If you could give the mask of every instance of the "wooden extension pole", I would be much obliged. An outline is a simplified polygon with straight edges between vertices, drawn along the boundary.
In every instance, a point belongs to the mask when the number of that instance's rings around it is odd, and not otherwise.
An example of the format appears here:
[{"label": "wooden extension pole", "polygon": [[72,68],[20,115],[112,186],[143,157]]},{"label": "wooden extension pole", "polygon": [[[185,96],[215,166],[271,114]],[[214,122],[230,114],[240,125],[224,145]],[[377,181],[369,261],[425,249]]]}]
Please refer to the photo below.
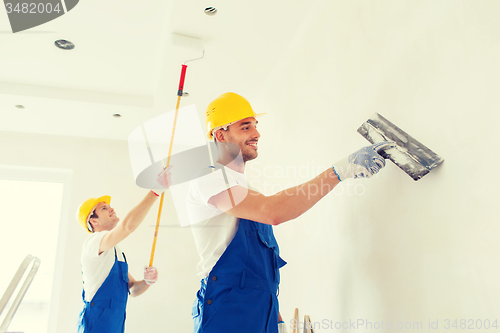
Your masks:
[{"label": "wooden extension pole", "polygon": [[[178,95],[176,106],[175,115],[173,124],[171,137],[170,141],[168,154],[167,158],[167,162],[165,168],[170,165],[171,151],[172,153],[173,143],[178,115],[181,97],[183,93],[183,89],[187,65],[183,64],[182,67],[180,80],[179,87],[177,95]],[[155,230],[153,242],[150,259],[149,266],[151,267],[153,264],[154,257],[157,239],[159,228],[162,209],[164,197],[164,191],[161,195]]]}]

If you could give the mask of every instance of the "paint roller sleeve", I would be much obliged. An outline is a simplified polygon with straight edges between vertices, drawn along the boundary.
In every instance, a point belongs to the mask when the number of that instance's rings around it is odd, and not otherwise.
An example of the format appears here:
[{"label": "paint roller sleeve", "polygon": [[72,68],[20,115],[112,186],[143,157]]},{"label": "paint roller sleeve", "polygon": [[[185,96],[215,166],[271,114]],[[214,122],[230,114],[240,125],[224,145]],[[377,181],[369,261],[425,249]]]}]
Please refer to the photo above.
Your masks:
[{"label": "paint roller sleeve", "polygon": [[333,169],[340,181],[342,181],[348,178],[369,178],[379,172],[385,165],[385,159],[378,154],[387,149],[393,148],[397,145],[394,142],[391,141],[387,142],[382,142],[370,146],[364,147],[350,155],[346,158],[334,164]]}]

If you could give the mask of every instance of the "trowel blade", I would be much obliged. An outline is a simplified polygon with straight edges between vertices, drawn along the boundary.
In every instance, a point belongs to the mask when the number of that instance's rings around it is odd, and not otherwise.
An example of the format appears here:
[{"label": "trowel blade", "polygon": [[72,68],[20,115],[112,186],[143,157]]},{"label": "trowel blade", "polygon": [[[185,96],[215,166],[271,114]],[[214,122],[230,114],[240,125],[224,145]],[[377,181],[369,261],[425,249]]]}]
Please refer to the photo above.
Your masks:
[{"label": "trowel blade", "polygon": [[384,158],[388,158],[416,181],[420,179],[431,170],[443,162],[442,158],[431,150],[385,118],[376,112],[375,114],[359,127],[357,131],[372,144],[387,141],[394,141],[398,147],[389,149],[381,154]]}]

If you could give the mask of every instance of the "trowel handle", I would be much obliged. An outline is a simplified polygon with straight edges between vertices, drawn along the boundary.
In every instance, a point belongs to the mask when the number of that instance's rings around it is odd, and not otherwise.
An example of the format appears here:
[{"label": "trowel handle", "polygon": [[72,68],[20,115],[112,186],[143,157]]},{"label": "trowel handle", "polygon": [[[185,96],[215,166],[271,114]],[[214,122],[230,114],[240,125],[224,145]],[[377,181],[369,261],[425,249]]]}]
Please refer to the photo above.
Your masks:
[{"label": "trowel handle", "polygon": [[177,96],[182,96],[183,94],[183,90],[185,78],[187,67],[188,66],[183,64],[182,66],[180,79]]},{"label": "trowel handle", "polygon": [[385,151],[382,151],[378,153],[379,155],[385,159],[388,159],[389,157]]}]

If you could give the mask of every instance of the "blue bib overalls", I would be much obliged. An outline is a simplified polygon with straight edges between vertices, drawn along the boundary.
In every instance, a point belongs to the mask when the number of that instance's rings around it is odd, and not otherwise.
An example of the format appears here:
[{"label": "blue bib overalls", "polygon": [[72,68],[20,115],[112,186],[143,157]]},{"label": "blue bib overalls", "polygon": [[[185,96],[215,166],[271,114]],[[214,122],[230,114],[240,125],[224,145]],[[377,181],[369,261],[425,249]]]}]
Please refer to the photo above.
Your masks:
[{"label": "blue bib overalls", "polygon": [[233,239],[209,274],[208,278],[202,280],[202,285],[197,294],[197,300],[193,307],[193,316],[195,324],[195,333],[278,333],[278,315],[279,309],[277,295],[280,278],[279,269],[287,263],[279,255],[279,248],[273,234],[272,226],[245,219],[240,219],[238,229]]},{"label": "blue bib overalls", "polygon": [[85,304],[80,316],[80,321],[78,329],[78,333],[123,333],[126,314],[126,306],[129,292],[128,265],[125,258],[125,262],[118,261],[115,247],[115,262],[109,274],[90,302],[85,301],[85,293],[83,290],[82,297]]}]

